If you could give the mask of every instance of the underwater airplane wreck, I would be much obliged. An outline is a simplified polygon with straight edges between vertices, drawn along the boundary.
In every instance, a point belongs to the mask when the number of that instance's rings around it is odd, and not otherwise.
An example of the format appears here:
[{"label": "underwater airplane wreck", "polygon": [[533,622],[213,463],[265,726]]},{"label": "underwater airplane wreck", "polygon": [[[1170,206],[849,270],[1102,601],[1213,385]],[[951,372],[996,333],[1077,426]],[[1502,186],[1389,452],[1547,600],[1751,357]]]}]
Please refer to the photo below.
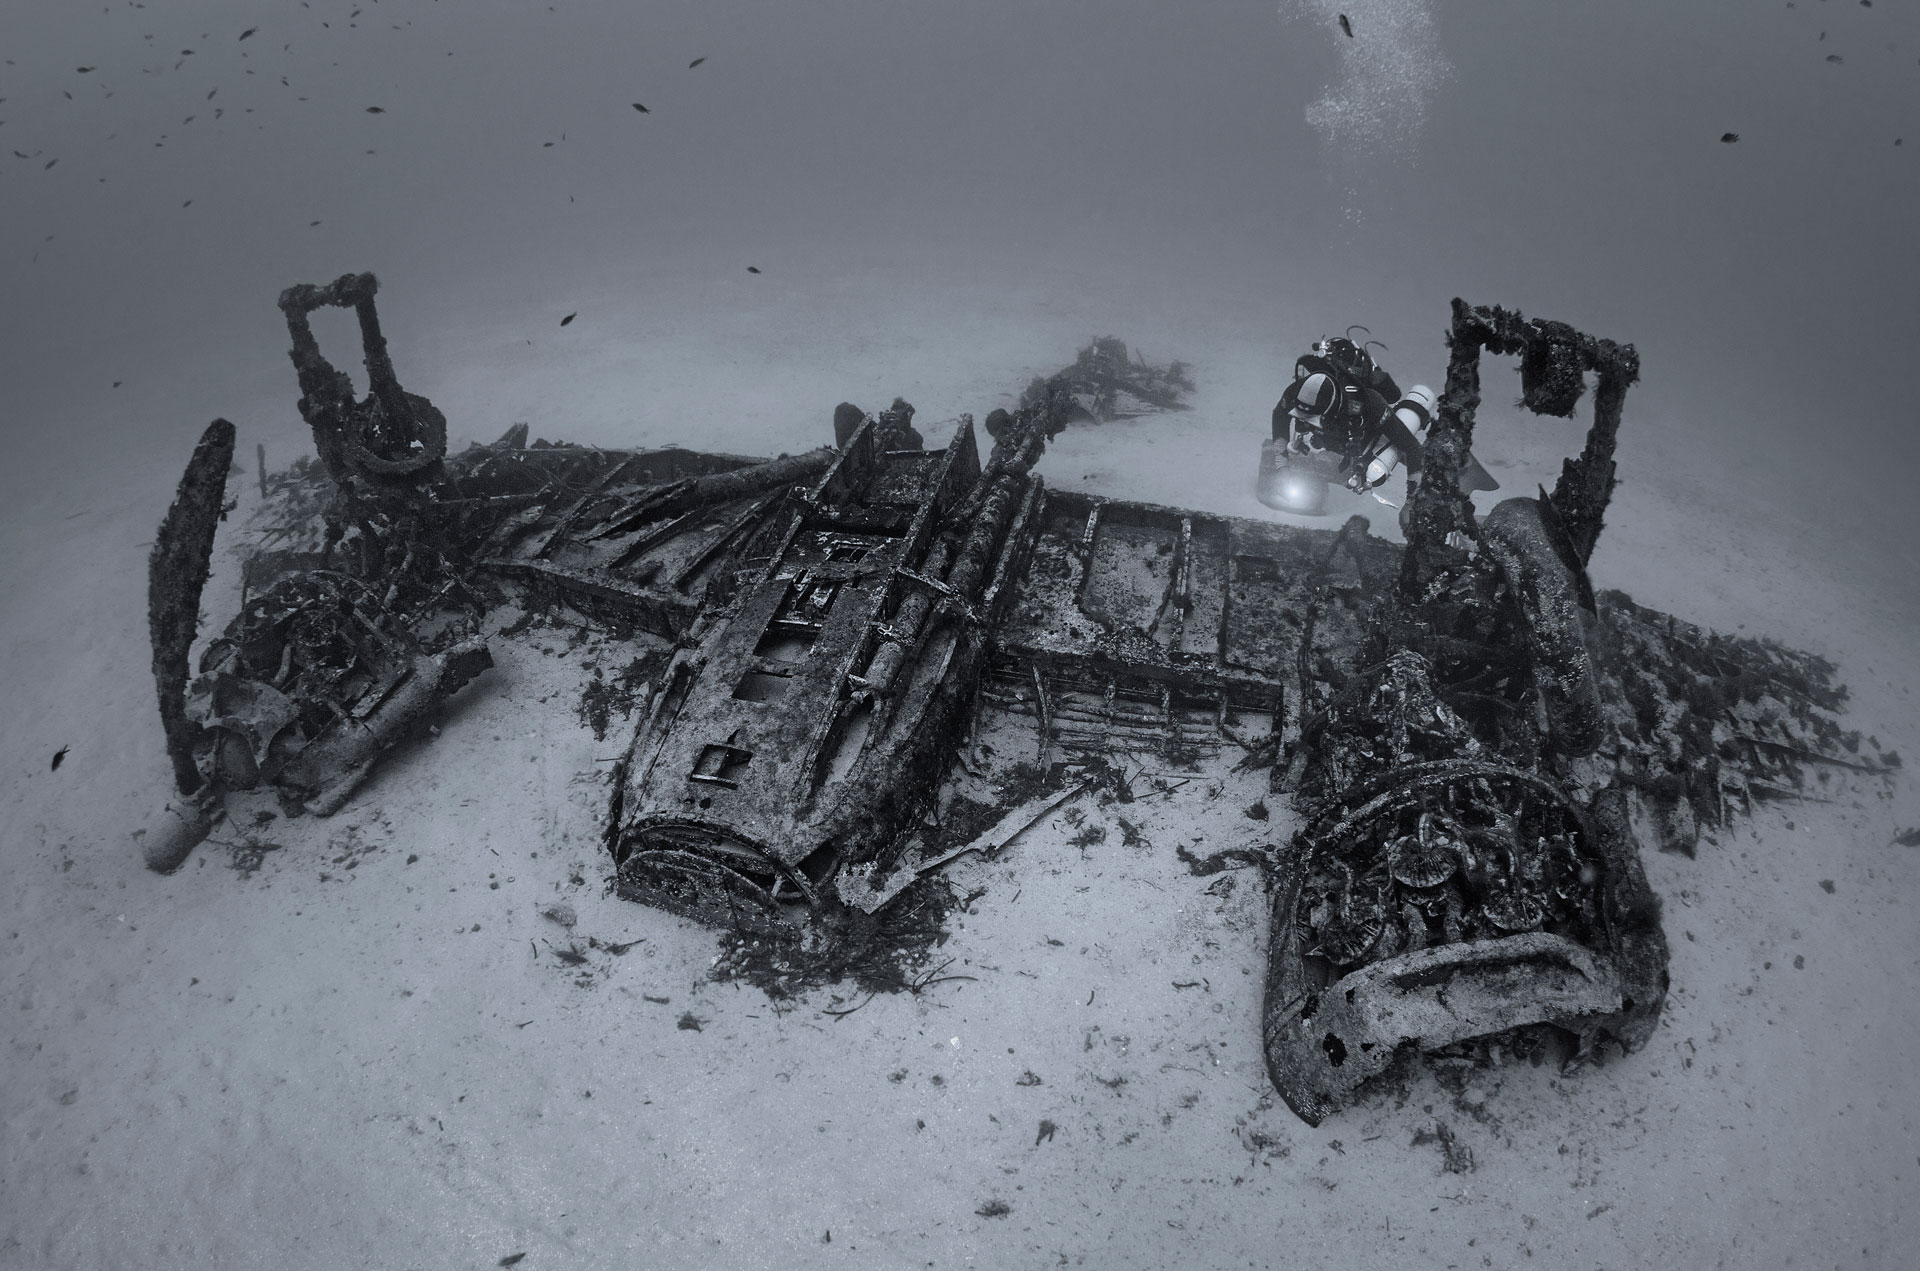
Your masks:
[{"label": "underwater airplane wreck", "polygon": [[[399,385],[379,324],[370,273],[282,293],[301,399],[319,458],[303,469],[314,542],[258,550],[246,561],[241,611],[190,660],[235,438],[225,420],[207,428],[153,549],[149,604],[159,705],[178,790],[142,847],[153,869],[175,870],[211,828],[229,791],[270,788],[289,812],[337,811],[382,755],[490,664],[483,619],[502,603],[563,604],[639,647],[645,704],[612,778],[604,838],[618,894],[723,928],[768,930],[881,912],[940,865],[920,834],[968,732],[993,715],[1033,730],[1038,756],[1064,766],[1135,752],[1188,760],[1236,748],[1296,802],[1299,829],[1264,846],[1273,915],[1262,1039],[1273,1084],[1300,1117],[1317,1124],[1404,1056],[1499,1044],[1523,1054],[1556,1037],[1577,1058],[1639,1048],[1655,1029],[1667,988],[1667,949],[1638,836],[1684,851],[1750,799],[1793,793],[1807,773],[1885,772],[1891,761],[1841,729],[1830,665],[1764,642],[1715,636],[1590,586],[1586,571],[1610,497],[1624,396],[1639,372],[1635,350],[1554,323],[1454,301],[1447,380],[1411,499],[1405,548],[1370,536],[1360,517],[1334,532],[1049,490],[1034,469],[1050,438],[1077,419],[1178,406],[1185,368],[1150,368],[1107,340],[985,421],[988,454],[966,416],[943,448],[927,450],[905,401],[873,414],[842,404],[830,447],[773,458],[549,444],[518,424],[497,442],[449,454],[441,413]],[[1565,418],[1595,380],[1587,442],[1553,489],[1476,514],[1456,477],[1469,456],[1482,353],[1519,357],[1525,406]],[[319,353],[307,316],[324,305],[356,311],[371,388],[365,397]]]}]

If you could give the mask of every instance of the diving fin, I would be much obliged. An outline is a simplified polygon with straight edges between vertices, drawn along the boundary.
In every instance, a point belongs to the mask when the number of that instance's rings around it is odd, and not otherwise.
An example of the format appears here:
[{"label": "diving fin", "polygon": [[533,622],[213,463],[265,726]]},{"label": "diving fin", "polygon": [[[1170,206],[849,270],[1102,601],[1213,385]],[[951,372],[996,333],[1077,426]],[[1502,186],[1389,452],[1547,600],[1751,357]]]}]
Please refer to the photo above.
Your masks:
[{"label": "diving fin", "polygon": [[1464,492],[1470,494],[1478,492],[1499,490],[1499,484],[1469,451],[1466,464],[1460,469],[1457,478],[1459,488]]}]

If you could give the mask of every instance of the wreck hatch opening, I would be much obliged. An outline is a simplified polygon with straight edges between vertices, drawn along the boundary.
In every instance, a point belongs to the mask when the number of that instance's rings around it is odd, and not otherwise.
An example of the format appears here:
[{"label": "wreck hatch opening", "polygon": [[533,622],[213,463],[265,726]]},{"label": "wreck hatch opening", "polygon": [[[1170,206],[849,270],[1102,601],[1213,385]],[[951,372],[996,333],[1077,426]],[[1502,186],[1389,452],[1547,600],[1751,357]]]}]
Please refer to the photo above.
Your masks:
[{"label": "wreck hatch opening", "polygon": [[837,850],[831,845],[822,845],[800,861],[797,867],[801,874],[817,887],[827,882],[837,862]]},{"label": "wreck hatch opening", "polygon": [[753,669],[746,672],[736,685],[733,695],[735,700],[754,702],[765,702],[776,701],[783,697],[791,686],[791,676],[790,672]]},{"label": "wreck hatch opening", "polygon": [[813,649],[818,630],[799,630],[771,628],[761,637],[754,650],[755,656],[769,662],[795,664],[802,662]]},{"label": "wreck hatch opening", "polygon": [[842,585],[837,580],[816,578],[804,571],[789,582],[787,591],[773,617],[771,627],[775,630],[818,632],[830,611]]},{"label": "wreck hatch opening", "polygon": [[1279,563],[1271,557],[1247,554],[1236,554],[1233,559],[1238,580],[1244,582],[1272,583],[1277,584],[1283,580]]},{"label": "wreck hatch opening", "polygon": [[703,748],[689,777],[692,781],[732,788],[737,787],[741,776],[753,758],[753,752],[728,744],[709,744]]}]

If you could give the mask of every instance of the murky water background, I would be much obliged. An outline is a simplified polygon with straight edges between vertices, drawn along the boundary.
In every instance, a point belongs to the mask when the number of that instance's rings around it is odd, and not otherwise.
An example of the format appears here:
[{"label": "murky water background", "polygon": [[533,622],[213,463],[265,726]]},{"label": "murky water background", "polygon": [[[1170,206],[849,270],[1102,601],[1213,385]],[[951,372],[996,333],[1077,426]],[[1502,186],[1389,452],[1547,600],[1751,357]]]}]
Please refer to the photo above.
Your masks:
[{"label": "murky water background", "polygon": [[[501,414],[564,416],[569,435],[621,440],[687,430],[655,357],[712,359],[694,397],[736,418],[749,398],[787,415],[822,411],[887,368],[895,379],[1014,388],[1020,371],[1058,364],[1086,334],[1109,330],[1204,366],[1234,344],[1270,359],[1268,398],[1299,345],[1357,320],[1384,339],[1401,380],[1437,377],[1448,298],[1507,304],[1639,344],[1646,368],[1629,417],[1694,434],[1733,468],[1764,473],[1786,513],[1885,528],[1919,450],[1905,364],[1920,332],[1911,219],[1920,202],[1920,20],[1904,5],[1750,3],[1430,6],[1413,1],[1163,4],[404,3],[61,5],[39,0],[0,14],[0,296],[9,503],[48,490],[47,475],[127,448],[172,456],[209,413],[230,413],[246,432],[282,426],[294,395],[273,298],[284,284],[374,268],[407,382],[488,429]],[[993,401],[957,400],[928,408],[983,412]]]}]

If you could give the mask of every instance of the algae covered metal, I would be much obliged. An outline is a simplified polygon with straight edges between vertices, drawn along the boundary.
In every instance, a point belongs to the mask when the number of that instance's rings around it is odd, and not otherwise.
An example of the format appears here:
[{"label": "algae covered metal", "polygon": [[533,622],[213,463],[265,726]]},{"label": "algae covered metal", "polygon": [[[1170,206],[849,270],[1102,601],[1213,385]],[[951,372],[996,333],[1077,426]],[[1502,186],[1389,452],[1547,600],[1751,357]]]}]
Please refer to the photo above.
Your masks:
[{"label": "algae covered metal", "polygon": [[[1336,532],[1049,490],[1036,470],[1049,439],[1074,422],[1184,406],[1186,368],[1152,366],[1109,337],[986,418],[987,454],[968,415],[931,450],[903,399],[874,414],[841,402],[819,449],[769,458],[551,443],[517,423],[493,443],[450,452],[445,417],[399,385],[375,309],[376,280],[362,273],[280,298],[317,457],[261,484],[289,514],[247,562],[240,612],[189,662],[235,431],[217,420],[199,444],[153,550],[149,602],[156,684],[177,796],[143,847],[154,869],[175,869],[208,830],[228,791],[271,788],[289,813],[337,810],[385,753],[489,666],[501,609],[564,610],[632,649],[631,687],[643,707],[611,779],[604,838],[618,894],[738,932],[810,931],[828,942],[866,931],[944,863],[1004,832],[933,845],[925,836],[968,731],[996,720],[1031,738],[1030,781],[1001,790],[1003,807],[1039,808],[1106,781],[1127,754],[1193,767],[1235,750],[1295,801],[1298,828],[1262,846],[1273,924],[1261,1035],[1273,1084],[1302,1118],[1318,1122],[1413,1054],[1536,1053],[1557,1045],[1575,1060],[1645,1043],[1665,1002],[1667,951],[1634,824],[1687,851],[1739,801],[1790,791],[1806,766],[1877,773],[1891,762],[1841,728],[1830,666],[1760,642],[1726,640],[1591,587],[1586,570],[1610,498],[1622,402],[1639,369],[1632,348],[1502,310],[1455,303],[1447,382],[1409,510],[1404,550],[1355,519]],[[1476,513],[1456,477],[1468,461],[1482,352],[1519,357],[1525,404],[1564,417],[1593,383],[1593,426],[1553,490]],[[371,390],[362,398],[318,350],[307,316],[325,304],[356,311]]]},{"label": "algae covered metal", "polygon": [[[1667,948],[1621,790],[1577,790],[1571,763],[1596,751],[1603,711],[1593,648],[1599,621],[1585,571],[1613,486],[1612,451],[1625,390],[1638,374],[1633,348],[1587,337],[1566,326],[1455,302],[1448,381],[1410,510],[1410,536],[1395,589],[1376,612],[1364,670],[1314,715],[1295,768],[1297,794],[1312,800],[1275,886],[1263,1037],[1270,1074],[1286,1101],[1310,1124],[1339,1109],[1408,1049],[1425,1053],[1495,1045],[1533,1052],[1567,1037],[1575,1057],[1596,1058],[1606,1042],[1637,1050],[1654,1030],[1667,990]],[[1504,501],[1479,520],[1453,476],[1468,459],[1482,348],[1522,356],[1523,403],[1540,413],[1570,414],[1590,371],[1600,384],[1586,447],[1551,494]]]}]

